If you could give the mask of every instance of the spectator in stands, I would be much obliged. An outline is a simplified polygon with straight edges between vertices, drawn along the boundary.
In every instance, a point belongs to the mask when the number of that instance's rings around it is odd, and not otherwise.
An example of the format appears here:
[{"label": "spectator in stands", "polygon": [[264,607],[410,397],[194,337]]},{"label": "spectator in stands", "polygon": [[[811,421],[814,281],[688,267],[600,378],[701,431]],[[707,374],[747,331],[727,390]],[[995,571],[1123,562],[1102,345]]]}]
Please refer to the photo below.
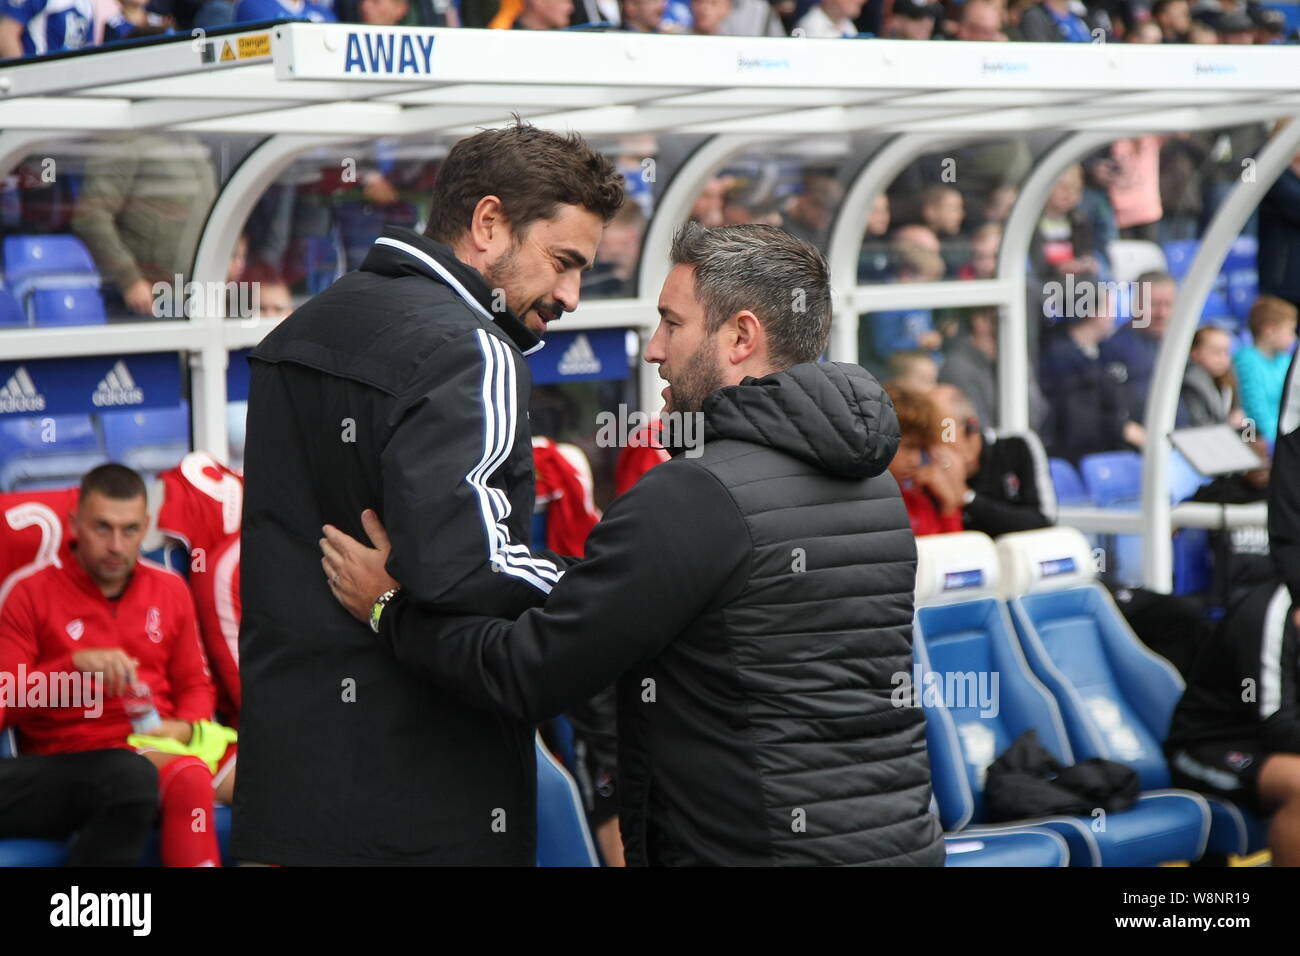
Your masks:
[{"label": "spectator in stands", "polygon": [[1117,140],[1111,145],[1108,157],[1092,166],[1094,176],[1106,190],[1121,238],[1155,241],[1157,225],[1163,214],[1160,201],[1159,172],[1162,137],[1148,135]]},{"label": "spectator in stands", "polygon": [[985,223],[1005,223],[1018,197],[1018,187],[1012,184],[1003,184],[993,188],[989,193],[983,209],[983,215]]},{"label": "spectator in stands", "polygon": [[[569,26],[574,7],[573,0],[523,0],[523,8],[513,24],[512,29],[537,30],[553,30],[564,29]],[[379,2],[379,0],[363,0],[363,2]]]},{"label": "spectator in stands", "polygon": [[944,237],[954,237],[960,235],[965,214],[964,203],[961,192],[951,186],[934,184],[925,189],[921,198],[920,210],[922,220],[942,242]]},{"label": "spectator in stands", "polygon": [[812,172],[804,174],[800,191],[790,199],[783,210],[784,229],[797,237],[816,245],[823,245],[827,239],[831,222],[844,198],[844,188],[833,175]]},{"label": "spectator in stands", "polygon": [[1147,398],[1161,342],[1173,312],[1177,291],[1176,282],[1167,272],[1150,271],[1137,278],[1139,304],[1134,306],[1134,317],[1101,345],[1101,357],[1107,373],[1118,388],[1121,405],[1131,427],[1126,426],[1126,441],[1140,448],[1145,437],[1140,425],[1145,415]]},{"label": "spectator in stands", "polygon": [[725,35],[722,28],[731,11],[731,0],[691,0],[690,5],[692,17],[692,26],[690,32],[695,35],[708,36]]},{"label": "spectator in stands", "polygon": [[920,350],[902,350],[889,355],[888,366],[890,374],[889,383],[907,391],[919,394],[929,394],[938,383],[939,367],[931,352]]},{"label": "spectator in stands", "polygon": [[943,440],[936,448],[933,457],[938,467],[955,471],[954,484],[959,480],[964,528],[992,536],[1050,526],[1051,522],[1045,514],[1051,486],[1046,457],[1035,434],[999,436],[981,420],[974,405],[962,390],[951,384],[940,384],[929,396],[939,414]]},{"label": "spectator in stands", "polygon": [[821,0],[799,19],[794,30],[794,35],[815,38],[835,38],[856,36],[858,31],[853,21],[861,12],[864,0]]},{"label": "spectator in stands", "polygon": [[1161,31],[1163,43],[1185,43],[1191,24],[1191,12],[1189,0],[1156,0],[1152,8],[1152,18]]},{"label": "spectator in stands", "polygon": [[636,268],[640,257],[641,245],[646,223],[645,215],[635,203],[626,202],[620,208],[606,229],[597,252],[594,266],[583,278],[583,292],[593,297],[605,298],[630,297],[636,294]]},{"label": "spectator in stands", "polygon": [[1187,367],[1181,389],[1177,418],[1177,427],[1191,427],[1226,423],[1240,429],[1244,417],[1240,403],[1240,395],[1231,352],[1232,339],[1228,332],[1215,326],[1205,326],[1198,329],[1193,338]]},{"label": "spectator in stands", "polygon": [[247,267],[243,274],[243,282],[251,283],[256,292],[254,299],[258,318],[279,319],[287,317],[293,310],[292,297],[289,286],[281,274],[261,263],[256,263]]},{"label": "spectator in stands", "polygon": [[620,0],[621,19],[620,29],[627,32],[648,33],[660,33],[667,0]]},{"label": "spectator in stands", "polygon": [[1019,20],[1020,39],[1030,42],[1090,42],[1092,38],[1087,24],[1072,11],[1069,0],[1040,0],[1042,1],[1026,8]]},{"label": "spectator in stands", "polygon": [[1101,345],[1114,328],[1114,305],[1105,294],[1096,298],[1099,306],[1089,315],[1070,311],[1065,334],[1053,336],[1047,343],[1042,364],[1041,380],[1050,383],[1048,414],[1041,434],[1049,454],[1076,463],[1083,455],[1122,448],[1128,442],[1138,445],[1143,437],[1140,427],[1128,421],[1119,396],[1119,390],[1106,371],[1101,358]]},{"label": "spectator in stands", "polygon": [[1194,19],[1188,28],[1186,43],[1200,45],[1211,45],[1220,43],[1218,35],[1213,28]]},{"label": "spectator in stands", "polygon": [[1255,28],[1255,44],[1262,45],[1278,44],[1286,42],[1287,24],[1286,16],[1281,10],[1268,8],[1258,4],[1248,6],[1247,12]]},{"label": "spectator in stands", "polygon": [[[766,0],[732,0],[730,13],[723,22],[720,33],[729,36],[773,36],[780,37],[789,35],[782,22],[780,10],[787,2],[771,3]],[[789,6],[793,11],[793,3],[788,1]]]},{"label": "spectator in stands", "polygon": [[336,17],[330,8],[316,4],[308,0],[237,0],[233,13],[233,23],[244,23],[275,20],[304,20],[312,22],[336,22]]},{"label": "spectator in stands", "polygon": [[[104,749],[0,759],[0,839],[70,840],[66,865],[73,867],[138,867],[158,811],[158,771],[146,757],[124,749]],[[4,727],[4,708],[0,705],[0,727]]]},{"label": "spectator in stands", "polygon": [[892,266],[888,241],[886,237],[889,231],[891,215],[890,201],[887,193],[881,192],[874,197],[865,230],[863,243],[859,254],[858,277],[859,282],[876,282],[884,280],[892,275]]},{"label": "spectator in stands", "polygon": [[897,227],[891,237],[891,246],[897,249],[909,246],[918,248],[936,254],[940,254],[942,246],[939,238],[928,226],[917,223],[908,223]]},{"label": "spectator in stands", "polygon": [[1230,10],[1220,15],[1215,25],[1219,36],[1219,43],[1231,45],[1250,45],[1255,43],[1255,26],[1250,17],[1244,10]]},{"label": "spectator in stands", "polygon": [[1030,256],[1037,274],[1045,280],[1061,280],[1072,274],[1076,282],[1098,279],[1103,271],[1096,227],[1082,206],[1084,195],[1084,176],[1082,166],[1074,163],[1061,173],[1048,198],[1030,247]]},{"label": "spectator in stands", "polygon": [[1004,29],[1004,15],[1001,6],[994,0],[967,0],[962,7],[960,23],[956,36],[958,40],[985,42],[1000,42],[1007,41],[1008,37]]},{"label": "spectator in stands", "polygon": [[1257,258],[1260,292],[1284,299],[1300,308],[1300,152],[1296,152],[1290,164],[1264,195],[1258,208],[1258,254]]},{"label": "spectator in stands", "polygon": [[977,228],[972,234],[970,245],[971,257],[969,262],[958,269],[957,274],[958,278],[965,280],[977,279],[981,280],[994,279],[997,275],[997,264],[1002,238],[1002,225],[996,222],[988,222]]},{"label": "spectator in stands", "polygon": [[1232,610],[1195,656],[1183,695],[1174,712],[1164,747],[1174,785],[1222,797],[1261,817],[1270,817],[1268,840],[1273,866],[1300,866],[1300,616],[1285,586],[1274,579],[1256,588]]},{"label": "spectator in stands", "polygon": [[1162,30],[1158,24],[1151,20],[1146,20],[1134,24],[1124,37],[1124,42],[1139,44],[1159,44],[1164,42]]},{"label": "spectator in stands", "polygon": [[198,238],[216,194],[215,175],[207,148],[192,134],[135,133],[105,144],[87,162],[81,193],[71,227],[88,248],[102,277],[110,284],[118,299],[109,301],[109,313],[129,312],[141,317],[153,315],[156,283],[174,284],[179,273],[183,279],[191,268]]},{"label": "spectator in stands", "polygon": [[64,705],[9,709],[7,719],[18,727],[21,749],[31,754],[62,754],[130,747],[144,754],[159,770],[163,865],[221,865],[213,818],[213,799],[229,801],[234,783],[233,733],[211,722],[216,697],[200,643],[193,601],[182,578],[138,560],[148,520],[145,484],[134,471],[112,463],[93,469],[82,478],[77,509],[71,517],[72,540],[64,544],[60,560],[16,582],[0,612],[0,671],[94,674],[107,696],[98,714]]},{"label": "spectator in stands", "polygon": [[[935,328],[930,309],[913,309],[889,310],[872,313],[866,321],[870,331],[871,350],[878,361],[886,361],[896,351],[917,349],[936,352],[942,345],[942,334]],[[939,255],[921,247],[905,243],[893,245],[892,252],[896,282],[903,283],[939,281],[943,276],[943,260]]]},{"label": "spectator in stands", "polygon": [[409,0],[360,0],[358,11],[361,23],[366,25],[381,26],[397,26],[406,23],[410,8]]},{"label": "spectator in stands", "polygon": [[1161,147],[1158,176],[1161,206],[1163,214],[1157,228],[1157,241],[1162,245],[1175,241],[1194,239],[1198,237],[1204,201],[1204,167],[1212,145],[1202,135],[1181,133],[1166,136]]},{"label": "spectator in stands", "polygon": [[931,3],[924,0],[894,0],[889,26],[889,37],[893,39],[928,40],[934,38],[936,25],[942,9],[938,3]]},{"label": "spectator in stands", "polygon": [[[958,387],[972,403],[981,422],[990,425],[999,420],[997,376],[997,334],[998,310],[993,307],[978,307],[969,311],[958,334],[947,341],[940,381]],[[1029,373],[1029,424],[1035,431],[1040,428],[1046,413],[1045,403],[1032,368]]]},{"label": "spectator in stands", "polygon": [[1277,437],[1279,411],[1286,377],[1297,335],[1297,310],[1295,306],[1274,296],[1260,296],[1253,305],[1248,318],[1253,344],[1240,348],[1232,360],[1241,389],[1241,402],[1246,418],[1255,423],[1257,434],[1273,445]]},{"label": "spectator in stands", "polygon": [[963,531],[962,502],[966,488],[960,469],[951,465],[944,467],[929,458],[942,438],[942,426],[938,412],[928,395],[908,391],[891,384],[886,387],[899,421],[900,439],[898,449],[888,466],[899,487],[913,532],[916,536]]},{"label": "spectator in stands", "polygon": [[0,60],[82,49],[93,45],[95,24],[94,8],[91,0],[8,0],[0,11]]},{"label": "spectator in stands", "polygon": [[693,205],[689,218],[707,227],[715,227],[724,224],[724,208],[726,196],[733,183],[731,177],[713,177],[705,184]]}]

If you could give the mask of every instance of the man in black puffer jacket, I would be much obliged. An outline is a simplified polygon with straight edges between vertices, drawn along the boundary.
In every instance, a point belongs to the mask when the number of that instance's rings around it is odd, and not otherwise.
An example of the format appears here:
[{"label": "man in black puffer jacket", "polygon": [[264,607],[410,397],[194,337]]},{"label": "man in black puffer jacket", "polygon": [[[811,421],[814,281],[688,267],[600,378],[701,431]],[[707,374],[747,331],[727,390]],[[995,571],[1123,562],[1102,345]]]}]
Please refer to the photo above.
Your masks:
[{"label": "man in black puffer jacket", "polygon": [[[899,442],[898,419],[877,381],[857,365],[816,362],[828,336],[831,312],[828,267],[817,249],[771,226],[708,228],[688,224],[673,242],[672,269],[659,300],[661,323],[645,354],[667,381],[668,425],[702,420],[704,443],[653,469],[614,503],[588,539],[587,558],[567,571],[542,606],[513,621],[445,616],[401,594],[382,612],[378,633],[405,667],[441,689],[520,722],[535,722],[589,696],[618,676],[620,819],[628,864],[725,865],[943,864],[940,828],[930,809],[930,778],[921,710],[890,703],[896,675],[910,672],[915,546],[897,486],[885,469]],[[367,549],[330,530],[325,561],[342,580],[335,592],[358,617],[394,582],[381,572],[384,551]]]}]

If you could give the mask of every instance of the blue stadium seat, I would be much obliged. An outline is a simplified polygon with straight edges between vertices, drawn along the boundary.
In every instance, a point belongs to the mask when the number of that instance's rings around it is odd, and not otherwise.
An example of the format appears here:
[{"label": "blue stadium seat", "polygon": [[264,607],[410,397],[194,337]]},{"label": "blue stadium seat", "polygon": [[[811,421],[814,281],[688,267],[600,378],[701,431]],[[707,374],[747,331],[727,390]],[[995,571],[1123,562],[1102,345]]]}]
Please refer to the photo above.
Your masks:
[{"label": "blue stadium seat", "polygon": [[[988,537],[969,532],[918,538],[917,606],[914,633],[917,668],[913,678],[926,684],[919,697],[925,709],[935,797],[945,831],[960,837],[971,823],[982,823],[984,779],[989,764],[1025,731],[1034,729],[1041,744],[1065,765],[1076,761],[1057,702],[1028,666],[998,594],[999,555]],[[1203,850],[1211,811],[1198,795],[1175,792],[1143,794],[1135,807],[1107,815],[1102,828],[1093,817],[1057,816],[1012,823],[1055,832],[1068,843],[1070,865],[1145,865],[1198,858]]]},{"label": "blue stadium seat", "polygon": [[188,402],[182,401],[179,407],[113,411],[101,413],[106,449],[110,458],[143,473],[154,474],[174,467],[190,450],[190,418]]},{"label": "blue stadium seat", "polygon": [[5,274],[9,285],[14,288],[34,276],[63,275],[98,275],[98,271],[88,250],[78,237],[66,234],[56,235],[17,235],[6,237],[3,242]]},{"label": "blue stadium seat", "polygon": [[31,294],[39,289],[82,288],[99,288],[100,276],[91,255],[79,238],[72,235],[16,235],[5,238],[3,243],[6,284],[20,304],[25,306]]},{"label": "blue stadium seat", "polygon": [[542,867],[591,867],[600,865],[588,828],[582,802],[576,782],[544,746],[538,733],[535,737],[537,772],[537,866]]},{"label": "blue stadium seat", "polygon": [[76,483],[85,472],[108,459],[89,415],[66,415],[0,419],[0,490],[9,491],[65,487]]},{"label": "blue stadium seat", "polygon": [[25,327],[29,325],[28,317],[22,307],[9,291],[5,289],[0,289],[0,328],[6,328]]},{"label": "blue stadium seat", "polygon": [[1230,276],[1234,273],[1245,271],[1255,272],[1257,265],[1258,241],[1256,236],[1247,235],[1241,235],[1233,242],[1226,255],[1221,270],[1223,274]]},{"label": "blue stadium seat", "polygon": [[946,867],[1064,867],[1069,865],[1069,851],[1065,840],[1050,829],[1017,825],[1002,829],[994,827],[975,827],[956,833],[945,833]]},{"label": "blue stadium seat", "polygon": [[0,839],[0,867],[58,867],[65,865],[68,855],[69,841],[17,838]]},{"label": "blue stadium seat", "polygon": [[1069,461],[1052,457],[1049,461],[1049,471],[1054,487],[1058,506],[1085,506],[1091,502],[1080,475]]},{"label": "blue stadium seat", "polygon": [[1163,245],[1169,273],[1176,279],[1181,280],[1186,274],[1199,247],[1199,240],[1195,239],[1188,240],[1177,240],[1168,242]]},{"label": "blue stadium seat", "polygon": [[[1093,505],[1098,507],[1121,508],[1127,510],[1137,510],[1141,495],[1141,454],[1131,451],[1117,451],[1084,456],[1080,461],[1080,471]],[[1136,586],[1142,582],[1142,559],[1141,538],[1136,535],[1102,535],[1103,545],[1109,557],[1108,567],[1110,580],[1121,586]]]},{"label": "blue stadium seat", "polygon": [[1214,324],[1219,326],[1235,323],[1236,319],[1229,299],[1228,288],[1223,276],[1220,276],[1218,281],[1209,293],[1202,307],[1199,323],[1201,325]]},{"label": "blue stadium seat", "polygon": [[[1141,644],[1104,589],[1094,580],[1086,542],[1076,529],[1061,527],[1004,536],[998,541],[1005,592],[1024,655],[1034,673],[1053,693],[1065,722],[1070,745],[1078,759],[1101,758],[1123,762],[1138,772],[1144,792],[1186,793],[1168,790],[1170,777],[1162,746],[1184,685],[1174,666]],[[1196,795],[1205,805],[1208,850],[1217,853],[1245,853],[1243,832],[1249,835],[1241,810],[1215,798]]]},{"label": "blue stadium seat", "polygon": [[1082,479],[1092,503],[1098,507],[1113,507],[1137,502],[1141,496],[1141,455],[1132,451],[1115,451],[1084,456],[1079,462]]},{"label": "blue stadium seat", "polygon": [[78,288],[37,289],[30,296],[30,313],[34,325],[41,327],[76,326],[102,324],[106,323],[106,311],[102,295],[98,287],[82,287]]},{"label": "blue stadium seat", "polygon": [[325,236],[308,236],[303,239],[303,250],[306,290],[309,295],[314,295],[324,290],[344,271],[340,269],[340,254],[333,234]]},{"label": "blue stadium seat", "polygon": [[1233,319],[1238,327],[1242,327],[1247,324],[1251,308],[1259,295],[1258,277],[1256,273],[1252,272],[1234,280],[1230,277],[1228,289],[1228,300]]}]

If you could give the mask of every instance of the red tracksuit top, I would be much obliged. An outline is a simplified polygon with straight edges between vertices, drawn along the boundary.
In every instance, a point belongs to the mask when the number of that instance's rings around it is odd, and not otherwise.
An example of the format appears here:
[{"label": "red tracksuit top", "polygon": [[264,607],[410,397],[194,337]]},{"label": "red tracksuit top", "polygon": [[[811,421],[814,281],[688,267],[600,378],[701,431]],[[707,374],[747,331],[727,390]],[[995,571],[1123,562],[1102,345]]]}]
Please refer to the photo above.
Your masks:
[{"label": "red tracksuit top", "polygon": [[[149,684],[159,716],[190,722],[213,717],[216,695],[199,640],[193,603],[183,578],[142,560],[138,562],[125,591],[115,600],[106,599],[77,560],[70,544],[60,550],[59,561],[15,583],[0,612],[0,673],[16,675],[21,663],[28,674],[72,672],[72,654],[85,647],[120,648],[138,660],[137,679]],[[127,747],[126,738],[132,731],[120,697],[102,695],[103,714],[95,718],[84,716],[85,707],[0,709],[0,723],[17,725],[23,753],[45,754]]]}]

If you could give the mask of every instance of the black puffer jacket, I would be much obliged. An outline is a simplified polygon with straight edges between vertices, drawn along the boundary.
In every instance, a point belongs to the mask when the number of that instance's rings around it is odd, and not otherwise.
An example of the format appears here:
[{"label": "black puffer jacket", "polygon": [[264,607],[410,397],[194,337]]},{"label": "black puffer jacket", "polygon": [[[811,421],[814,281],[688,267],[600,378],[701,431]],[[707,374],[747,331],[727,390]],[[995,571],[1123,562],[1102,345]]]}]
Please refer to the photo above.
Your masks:
[{"label": "black puffer jacket", "polygon": [[588,540],[586,560],[567,571],[542,608],[527,611],[518,621],[440,617],[403,598],[384,616],[381,631],[405,666],[478,703],[527,722],[557,712],[619,676],[619,786],[622,832],[630,864],[943,864],[939,825],[930,812],[929,772],[921,710],[891,705],[894,675],[910,673],[915,545],[896,484],[885,469],[899,442],[896,415],[877,382],[857,365],[807,364],[716,392],[706,403],[703,453],[681,456],[652,470],[613,504]]}]

